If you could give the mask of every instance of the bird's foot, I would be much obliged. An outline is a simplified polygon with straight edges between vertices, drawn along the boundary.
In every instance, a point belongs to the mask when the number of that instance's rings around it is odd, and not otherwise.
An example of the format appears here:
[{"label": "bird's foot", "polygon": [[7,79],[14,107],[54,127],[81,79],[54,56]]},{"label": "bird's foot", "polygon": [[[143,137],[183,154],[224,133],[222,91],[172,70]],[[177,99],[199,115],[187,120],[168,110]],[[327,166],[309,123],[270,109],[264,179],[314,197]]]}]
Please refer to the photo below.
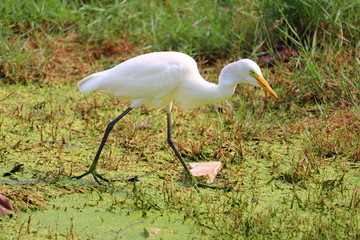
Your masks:
[{"label": "bird's foot", "polygon": [[185,170],[185,179],[187,180],[187,184],[191,187],[195,187],[195,188],[197,187],[199,183],[198,182],[191,172],[189,170]]},{"label": "bird's foot", "polygon": [[73,176],[72,179],[80,179],[87,175],[92,174],[96,182],[101,185],[104,185],[101,181],[107,182],[108,183],[112,181],[104,177],[95,171],[88,171],[86,172],[85,173],[78,176]]}]

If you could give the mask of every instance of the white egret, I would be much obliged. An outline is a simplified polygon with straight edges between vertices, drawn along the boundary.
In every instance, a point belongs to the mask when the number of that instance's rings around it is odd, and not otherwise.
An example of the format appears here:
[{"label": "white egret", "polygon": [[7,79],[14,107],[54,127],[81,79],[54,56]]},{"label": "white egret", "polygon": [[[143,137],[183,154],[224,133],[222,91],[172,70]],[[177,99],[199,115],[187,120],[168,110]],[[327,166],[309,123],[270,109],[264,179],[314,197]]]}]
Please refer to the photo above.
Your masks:
[{"label": "white egret", "polygon": [[177,52],[155,52],[138,56],[130,59],[110,69],[92,74],[81,80],[78,85],[80,92],[87,93],[96,90],[108,93],[112,93],[126,100],[131,100],[130,106],[107,126],[102,140],[96,155],[88,171],[81,175],[74,177],[78,179],[91,173],[95,180],[100,183],[98,179],[108,181],[95,171],[101,153],[110,132],[116,123],[134,108],[142,104],[159,108],[165,107],[167,112],[167,141],[177,157],[180,161],[189,177],[190,182],[195,181],[188,167],[180,153],[175,146],[171,134],[171,111],[173,102],[177,103],[181,107],[185,109],[193,108],[205,104],[220,102],[230,97],[234,92],[237,83],[243,82],[261,87],[271,94],[274,98],[278,99],[276,94],[265,80],[258,65],[250,59],[244,59],[229,64],[223,68],[220,75],[218,84],[211,83],[203,79],[200,74],[195,60],[191,57],[185,54]]}]

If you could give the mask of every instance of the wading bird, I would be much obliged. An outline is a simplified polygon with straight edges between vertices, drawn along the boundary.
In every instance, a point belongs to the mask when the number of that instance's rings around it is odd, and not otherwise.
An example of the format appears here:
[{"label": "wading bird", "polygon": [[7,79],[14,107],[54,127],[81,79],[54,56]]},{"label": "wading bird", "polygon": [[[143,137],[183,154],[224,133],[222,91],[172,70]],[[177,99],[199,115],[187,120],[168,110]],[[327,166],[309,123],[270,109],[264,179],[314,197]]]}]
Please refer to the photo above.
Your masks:
[{"label": "wading bird", "polygon": [[101,153],[110,132],[116,123],[132,110],[142,104],[159,108],[165,107],[167,115],[167,141],[184,168],[191,183],[196,184],[196,182],[183,158],[173,142],[171,132],[172,125],[171,120],[171,111],[173,102],[177,103],[181,107],[185,109],[197,107],[204,104],[215,103],[222,101],[230,97],[234,92],[237,83],[243,82],[261,87],[271,94],[274,98],[278,99],[276,94],[265,80],[258,65],[250,59],[244,59],[229,64],[223,68],[220,75],[218,84],[211,83],[203,79],[200,74],[195,60],[191,57],[185,54],[177,52],[155,52],[138,56],[130,59],[110,69],[92,74],[81,80],[78,84],[80,92],[85,93],[97,90],[102,92],[111,93],[131,102],[130,106],[107,126],[101,143],[93,161],[88,171],[81,175],[73,177],[79,179],[91,173],[95,180],[100,183],[98,179],[109,181],[96,172],[96,167]]}]

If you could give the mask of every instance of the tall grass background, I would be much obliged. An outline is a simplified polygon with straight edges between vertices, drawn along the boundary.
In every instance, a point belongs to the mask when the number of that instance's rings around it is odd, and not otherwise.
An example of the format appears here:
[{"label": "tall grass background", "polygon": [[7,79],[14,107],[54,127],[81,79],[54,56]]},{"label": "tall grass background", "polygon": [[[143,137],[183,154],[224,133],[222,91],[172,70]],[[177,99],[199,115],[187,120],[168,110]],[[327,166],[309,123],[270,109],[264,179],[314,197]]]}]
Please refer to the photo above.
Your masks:
[{"label": "tall grass background", "polygon": [[[85,46],[104,48],[110,44],[121,46],[123,40],[135,46],[138,53],[165,50],[172,50],[185,52],[208,64],[218,60],[230,60],[245,57],[256,58],[266,53],[276,54],[276,45],[280,43],[290,48],[295,48],[297,53],[286,66],[277,64],[280,69],[287,68],[292,82],[286,83],[295,86],[300,94],[282,93],[287,95],[289,101],[306,102],[310,100],[324,101],[344,99],[354,104],[359,105],[359,28],[360,22],[358,13],[360,9],[358,1],[342,0],[319,0],[315,1],[307,0],[275,1],[263,0],[247,1],[243,0],[233,1],[228,0],[218,1],[171,1],[72,1],[44,0],[35,1],[15,0],[5,0],[0,7],[1,21],[0,30],[1,76],[4,82],[17,82],[40,81],[47,76],[43,70],[45,62],[49,60],[51,53],[48,49],[52,47],[51,41],[71,34],[75,36],[72,40],[85,51],[89,49]],[[285,84],[280,81],[275,84]]]}]

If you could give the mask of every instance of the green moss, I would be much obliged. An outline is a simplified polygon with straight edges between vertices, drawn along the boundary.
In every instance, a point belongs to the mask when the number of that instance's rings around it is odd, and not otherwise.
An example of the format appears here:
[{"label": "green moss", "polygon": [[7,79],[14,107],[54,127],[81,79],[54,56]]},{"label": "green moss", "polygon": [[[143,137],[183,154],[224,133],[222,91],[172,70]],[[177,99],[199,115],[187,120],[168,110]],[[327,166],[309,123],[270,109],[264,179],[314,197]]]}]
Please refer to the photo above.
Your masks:
[{"label": "green moss", "polygon": [[[119,193],[115,193],[111,196],[107,194],[94,194],[75,194],[53,200],[46,210],[20,214],[13,221],[14,226],[7,232],[2,231],[0,237],[7,238],[11,236],[29,239],[69,238],[74,239],[146,239],[144,228],[159,228],[162,230],[157,237],[181,239],[193,238],[199,234],[201,228],[197,226],[190,219],[186,220],[178,213],[150,211],[144,217],[140,211],[136,211],[127,204],[116,199],[124,199],[123,194]],[[7,227],[10,224],[6,223]]]},{"label": "green moss", "polygon": [[[257,119],[252,115],[247,115],[246,120],[234,117],[232,110],[219,113],[210,106],[187,112],[174,109],[174,137],[188,161],[209,160],[221,161],[226,165],[214,184],[228,187],[228,190],[202,190],[198,193],[194,189],[184,187],[181,166],[165,143],[165,112],[142,108],[133,112],[116,125],[107,143],[98,168],[99,172],[112,179],[126,179],[137,175],[140,181],[135,183],[115,182],[112,188],[97,187],[91,176],[81,180],[69,180],[70,176],[84,172],[91,162],[108,121],[126,108],[127,104],[119,101],[114,96],[98,93],[85,95],[78,92],[74,83],[42,86],[3,85],[0,95],[4,96],[1,106],[3,116],[0,131],[4,143],[1,158],[1,174],[9,172],[16,163],[24,164],[23,170],[2,178],[2,182],[9,184],[1,187],[3,193],[14,201],[17,211],[12,219],[3,219],[1,225],[10,229],[6,236],[18,236],[30,238],[51,238],[63,236],[69,238],[102,238],[107,235],[117,238],[131,236],[145,237],[144,228],[159,228],[164,230],[159,236],[175,235],[182,239],[186,235],[192,238],[230,238],[237,235],[250,238],[269,237],[298,239],[324,237],[350,238],[356,236],[359,215],[358,184],[359,175],[354,162],[350,164],[351,150],[348,155],[332,156],[318,154],[318,149],[328,149],[330,140],[319,143],[314,151],[307,134],[297,134],[307,125],[311,126],[312,119],[298,126],[279,119],[277,123],[282,130],[271,126],[269,116]],[[349,123],[345,129],[357,132],[355,122],[351,123],[352,114],[347,112],[346,118]],[[224,106],[238,102],[236,96]],[[347,134],[354,142],[356,135]],[[317,129],[307,129],[312,132],[319,134]],[[83,194],[76,194],[81,186]],[[341,119],[333,122],[342,123]]]}]

